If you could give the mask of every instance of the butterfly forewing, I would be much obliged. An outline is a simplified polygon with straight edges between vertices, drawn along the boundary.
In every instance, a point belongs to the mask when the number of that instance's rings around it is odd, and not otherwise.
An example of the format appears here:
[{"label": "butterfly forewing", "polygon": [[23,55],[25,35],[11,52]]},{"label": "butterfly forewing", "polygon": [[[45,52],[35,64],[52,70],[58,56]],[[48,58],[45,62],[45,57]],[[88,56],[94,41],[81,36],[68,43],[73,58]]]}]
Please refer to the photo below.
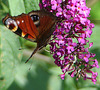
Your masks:
[{"label": "butterfly forewing", "polygon": [[[25,14],[20,14],[22,15],[12,17],[8,15],[3,19],[3,21],[8,28],[12,31],[20,36],[25,38],[26,39],[31,40],[29,41],[34,41],[37,37],[39,34],[39,33],[34,23],[29,15]],[[16,29],[14,28],[13,27],[17,27]],[[13,26],[12,28],[12,24]]]}]

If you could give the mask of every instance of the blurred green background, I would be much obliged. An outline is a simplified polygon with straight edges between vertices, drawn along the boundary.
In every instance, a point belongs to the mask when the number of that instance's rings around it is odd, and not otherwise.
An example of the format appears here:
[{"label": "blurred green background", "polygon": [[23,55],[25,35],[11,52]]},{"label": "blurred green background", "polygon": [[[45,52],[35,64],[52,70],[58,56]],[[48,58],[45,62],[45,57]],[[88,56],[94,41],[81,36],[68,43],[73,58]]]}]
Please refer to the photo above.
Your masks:
[{"label": "blurred green background", "polygon": [[[44,49],[36,53],[32,59],[27,63],[25,65],[25,62],[29,56],[30,56],[36,45],[36,43],[33,43],[23,39],[14,34],[4,26],[2,22],[2,18],[6,16],[7,13],[10,13],[11,16],[18,15],[22,13],[27,13],[33,10],[39,10],[39,6],[38,5],[40,1],[38,0],[0,0],[0,90],[69,90],[90,90],[88,89],[95,90],[100,90],[100,69],[95,68],[94,71],[99,73],[98,74],[97,81],[95,85],[89,80],[83,81],[85,80],[81,79],[77,81],[76,80],[75,78],[71,78],[70,76],[66,74],[65,80],[61,80],[59,76],[57,75],[62,74],[62,73],[59,67],[58,67],[53,63],[54,59],[52,57],[49,52],[45,51],[47,50],[49,50],[49,45],[45,48],[47,49],[45,50]],[[89,19],[95,24],[95,28],[93,29],[93,33],[91,37],[90,39],[89,37],[90,42],[93,42],[94,44],[90,51],[91,52],[96,54],[96,58],[98,59],[100,66],[100,0],[87,0],[87,6],[91,8],[90,18]],[[23,50],[18,50],[21,48]]]}]

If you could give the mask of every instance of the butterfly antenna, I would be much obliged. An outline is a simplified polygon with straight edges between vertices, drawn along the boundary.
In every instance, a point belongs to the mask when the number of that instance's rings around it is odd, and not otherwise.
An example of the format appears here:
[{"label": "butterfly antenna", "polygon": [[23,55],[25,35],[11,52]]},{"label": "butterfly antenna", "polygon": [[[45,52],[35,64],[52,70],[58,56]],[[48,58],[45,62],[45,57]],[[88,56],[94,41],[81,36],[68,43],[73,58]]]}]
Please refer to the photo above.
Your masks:
[{"label": "butterfly antenna", "polygon": [[36,48],[32,53],[30,57],[29,57],[25,63],[27,63],[31,58],[37,51],[39,48],[37,46]]}]

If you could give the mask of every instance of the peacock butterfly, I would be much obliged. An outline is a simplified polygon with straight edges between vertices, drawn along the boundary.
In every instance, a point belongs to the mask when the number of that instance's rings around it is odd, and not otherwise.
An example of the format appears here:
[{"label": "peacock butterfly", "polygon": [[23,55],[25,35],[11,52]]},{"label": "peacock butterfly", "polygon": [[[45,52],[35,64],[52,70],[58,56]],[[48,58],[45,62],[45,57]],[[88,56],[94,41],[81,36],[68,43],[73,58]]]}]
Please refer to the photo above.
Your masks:
[{"label": "peacock butterfly", "polygon": [[32,11],[27,14],[22,13],[22,14],[17,16],[13,16],[13,17],[8,14],[6,14],[8,15],[4,17],[2,21],[3,21],[4,25],[13,32],[21,37],[22,37],[30,41],[35,42],[37,43],[37,47],[34,50],[31,55],[25,63],[27,63],[32,56],[38,51],[36,50],[39,50],[46,46],[52,34],[55,29],[55,24],[57,20],[57,17],[55,16],[50,12],[43,10],[38,10],[36,11]]}]

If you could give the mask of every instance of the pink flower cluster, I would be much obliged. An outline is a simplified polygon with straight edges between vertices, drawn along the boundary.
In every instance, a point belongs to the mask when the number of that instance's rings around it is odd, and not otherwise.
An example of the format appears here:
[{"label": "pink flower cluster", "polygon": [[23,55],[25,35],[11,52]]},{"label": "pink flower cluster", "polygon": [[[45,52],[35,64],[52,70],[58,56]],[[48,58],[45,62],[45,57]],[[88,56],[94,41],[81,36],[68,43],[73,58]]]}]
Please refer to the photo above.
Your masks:
[{"label": "pink flower cluster", "polygon": [[[93,43],[89,43],[89,40],[86,39],[89,37],[89,39],[92,33],[92,29],[94,26],[95,25],[89,22],[91,21],[86,18],[89,17],[90,10],[91,9],[87,7],[86,4],[85,0],[42,0],[41,8],[44,8],[53,13],[56,14],[57,17],[61,18],[62,21],[56,25],[56,28],[53,34],[53,38],[50,43],[51,47],[50,46],[51,54],[53,54],[53,58],[55,59],[55,64],[61,68],[63,73],[63,74],[60,75],[63,80],[65,77],[66,72],[68,72],[71,77],[76,77],[76,81],[77,80],[81,77],[85,78],[84,79],[84,80],[89,79],[95,84],[96,80],[97,82],[96,78],[98,74],[97,72],[93,72],[91,69],[95,67],[99,68],[98,63],[99,62],[95,59],[92,58],[96,55],[94,54],[89,52],[88,49],[92,47]],[[85,48],[85,45],[89,45],[89,47],[87,48]]]}]

